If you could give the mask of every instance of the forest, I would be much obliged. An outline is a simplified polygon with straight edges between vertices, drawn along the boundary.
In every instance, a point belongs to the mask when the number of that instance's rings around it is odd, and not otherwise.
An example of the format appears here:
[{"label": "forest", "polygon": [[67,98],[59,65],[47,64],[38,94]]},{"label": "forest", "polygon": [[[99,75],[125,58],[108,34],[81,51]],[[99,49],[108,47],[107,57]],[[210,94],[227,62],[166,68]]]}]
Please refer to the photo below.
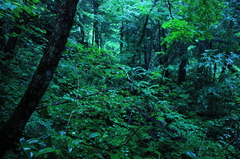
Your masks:
[{"label": "forest", "polygon": [[240,16],[240,2],[236,0],[0,0],[0,155],[0,159],[240,159]]}]

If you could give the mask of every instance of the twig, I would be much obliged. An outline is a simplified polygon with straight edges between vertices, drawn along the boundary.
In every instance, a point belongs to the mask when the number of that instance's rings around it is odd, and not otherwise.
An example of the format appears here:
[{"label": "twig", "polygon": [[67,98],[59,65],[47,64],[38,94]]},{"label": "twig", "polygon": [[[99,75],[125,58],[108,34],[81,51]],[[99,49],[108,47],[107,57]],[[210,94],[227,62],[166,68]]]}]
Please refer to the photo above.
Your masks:
[{"label": "twig", "polygon": [[[73,107],[72,108],[71,114],[70,114],[66,128],[66,132],[68,132],[68,126],[70,125],[72,117],[73,117],[73,115],[76,105],[78,101],[79,100],[76,100],[78,97],[78,93],[76,93],[76,94],[75,101],[77,102],[75,102]],[[77,88],[75,89],[79,89],[80,84],[79,77],[78,75],[77,82]],[[77,75],[78,66],[76,64],[76,69],[75,70]]]},{"label": "twig", "polygon": [[133,137],[139,130],[147,120],[150,114],[153,110],[153,107],[151,107],[151,108],[146,116],[143,121],[143,124],[140,124],[138,128],[135,129],[133,133],[128,136],[126,140],[122,142],[119,146],[117,146],[108,152],[107,154],[111,154],[115,149],[116,151],[116,149],[128,144],[129,142]]},{"label": "twig", "polygon": [[[35,108],[35,110],[41,109],[41,108],[45,107],[58,105],[72,102],[74,101],[69,101],[71,100],[62,102],[55,103],[51,103],[51,104],[38,107]],[[106,91],[110,89],[110,88],[102,90],[101,90],[95,93],[87,95],[80,97],[75,98],[75,100],[79,100],[87,97],[93,96]]]},{"label": "twig", "polygon": [[139,85],[135,84],[135,82],[131,79],[126,70],[122,67],[118,67],[118,68],[126,73],[127,79],[128,81],[136,86],[137,86]]},{"label": "twig", "polygon": [[227,149],[230,144],[237,138],[235,137],[223,148],[220,152],[220,153]]}]

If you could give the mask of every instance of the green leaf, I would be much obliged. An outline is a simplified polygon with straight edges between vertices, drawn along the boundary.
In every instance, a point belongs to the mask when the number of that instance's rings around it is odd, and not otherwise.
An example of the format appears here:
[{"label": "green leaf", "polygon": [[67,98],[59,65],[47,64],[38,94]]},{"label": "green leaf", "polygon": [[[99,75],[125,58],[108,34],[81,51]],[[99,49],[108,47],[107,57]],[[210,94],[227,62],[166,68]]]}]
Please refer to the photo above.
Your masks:
[{"label": "green leaf", "polygon": [[[42,141],[36,138],[32,138],[32,139],[27,140],[28,144],[32,144],[36,143],[40,144],[38,143],[42,143]],[[44,146],[45,145],[43,145],[43,146]],[[41,144],[41,145],[42,145],[42,144]]]},{"label": "green leaf", "polygon": [[168,53],[163,51],[162,51],[160,52],[156,52],[156,54],[161,54],[166,55]]},{"label": "green leaf", "polygon": [[239,33],[238,31],[237,36],[240,37],[240,32]]},{"label": "green leaf", "polygon": [[90,153],[100,153],[104,150],[97,148],[88,146],[88,147],[83,148],[88,151]]},{"label": "green leaf", "polygon": [[24,137],[22,138],[20,138],[19,142],[20,140],[20,144],[24,144],[26,141]]},{"label": "green leaf", "polygon": [[32,9],[30,7],[26,6],[25,9],[25,10],[29,15],[32,11]]},{"label": "green leaf", "polygon": [[196,154],[192,152],[187,151],[189,152],[185,152],[186,154],[187,155],[192,158],[197,158]]},{"label": "green leaf", "polygon": [[90,136],[90,138],[94,138],[95,137],[100,136],[100,133],[96,132],[94,134],[93,132]]},{"label": "green leaf", "polygon": [[37,157],[44,154],[54,152],[56,152],[56,150],[50,147],[46,147],[48,148],[45,148],[39,151],[36,157]]},{"label": "green leaf", "polygon": [[59,131],[59,134],[62,135],[66,135],[66,132],[64,131]]},{"label": "green leaf", "polygon": [[18,12],[14,12],[14,15],[18,18],[20,18],[20,16]]},{"label": "green leaf", "polygon": [[37,3],[41,0],[33,0],[34,3]]},{"label": "green leaf", "polygon": [[191,45],[186,49],[189,51],[195,48],[196,46]]}]

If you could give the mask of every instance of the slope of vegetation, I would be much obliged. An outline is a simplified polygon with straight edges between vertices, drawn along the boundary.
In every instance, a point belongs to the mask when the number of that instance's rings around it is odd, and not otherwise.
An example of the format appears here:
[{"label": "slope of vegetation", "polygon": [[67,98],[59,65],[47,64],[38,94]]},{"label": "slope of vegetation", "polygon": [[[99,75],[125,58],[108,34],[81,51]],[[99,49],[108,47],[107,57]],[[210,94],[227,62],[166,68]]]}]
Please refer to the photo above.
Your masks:
[{"label": "slope of vegetation", "polygon": [[[44,95],[27,122],[24,129],[4,155],[4,159],[18,158],[41,159],[45,158],[66,159],[77,158],[144,159],[240,159],[240,97],[239,78],[240,64],[239,60],[240,54],[239,44],[240,40],[240,3],[236,0],[184,0],[180,1],[162,0],[86,0],[79,1],[76,10],[74,21],[58,66]],[[44,58],[58,27],[60,14],[65,11],[59,4],[78,2],[75,0],[2,0],[0,10],[0,123],[0,133],[4,134],[7,122],[14,113],[24,94],[28,89],[42,57]],[[29,111],[26,107],[20,111]]]}]

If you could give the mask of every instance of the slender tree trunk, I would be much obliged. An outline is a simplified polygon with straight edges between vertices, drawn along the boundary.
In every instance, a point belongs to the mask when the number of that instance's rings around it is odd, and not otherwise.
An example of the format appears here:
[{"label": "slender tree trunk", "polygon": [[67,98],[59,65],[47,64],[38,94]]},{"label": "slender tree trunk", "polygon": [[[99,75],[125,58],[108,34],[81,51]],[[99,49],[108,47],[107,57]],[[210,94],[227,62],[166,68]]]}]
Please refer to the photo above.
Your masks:
[{"label": "slender tree trunk", "polygon": [[10,57],[13,57],[13,50],[15,48],[17,41],[18,38],[21,32],[21,30],[18,26],[14,26],[11,30],[11,34],[17,34],[14,36],[9,37],[9,38],[5,47],[4,52],[6,53],[10,53],[12,56]]},{"label": "slender tree trunk", "polygon": [[213,76],[212,83],[214,84],[216,79],[217,67],[217,63],[215,61],[213,69]]},{"label": "slender tree trunk", "polygon": [[18,24],[15,26],[10,30],[10,34],[14,35],[12,36],[10,36],[5,45],[3,50],[4,56],[2,58],[3,61],[7,61],[12,59],[14,56],[14,50],[17,43],[18,38],[21,32],[21,28],[17,25],[23,25],[18,21],[16,23]]},{"label": "slender tree trunk", "polygon": [[98,14],[98,9],[100,5],[98,1],[99,0],[95,0],[93,1],[93,5],[95,20],[93,25],[94,37],[94,41],[99,48],[100,44],[100,37],[99,26],[99,22],[97,18]]},{"label": "slender tree trunk", "polygon": [[85,33],[83,28],[81,26],[80,30],[81,28],[80,33],[81,36],[80,37],[80,41],[83,45],[85,42]]},{"label": "slender tree trunk", "polygon": [[62,51],[64,50],[67,39],[69,35],[70,30],[72,26],[78,0],[64,0],[58,15],[55,29],[50,40],[43,56],[30,84],[21,100],[11,116],[7,122],[5,123],[0,131],[0,158],[2,158],[9,149],[17,140],[21,136],[21,132],[22,132],[27,122],[34,111],[45,92],[50,82],[62,55]]},{"label": "slender tree trunk", "polygon": [[120,53],[121,55],[123,51],[123,47],[124,33],[123,34],[124,27],[123,22],[121,23],[120,32]]},{"label": "slender tree trunk", "polygon": [[141,57],[142,51],[141,53],[142,49],[141,51],[141,45],[145,36],[146,28],[146,27],[148,23],[149,18],[149,14],[148,14],[145,19],[144,22],[141,33],[140,38],[138,41],[137,45],[136,46],[136,51],[138,55],[138,59],[137,62],[138,60],[140,65],[141,63],[142,59],[141,61]]},{"label": "slender tree trunk", "polygon": [[2,18],[0,20],[0,51],[2,51],[4,47],[4,41],[5,43],[4,35],[3,26],[5,22],[5,20],[6,19]]},{"label": "slender tree trunk", "polygon": [[[225,73],[227,67],[233,74],[238,72],[237,69],[234,68],[232,62],[231,63],[229,59],[230,57],[230,52],[226,52],[226,56],[225,54],[226,59],[224,63],[224,66],[222,68],[221,75]],[[238,74],[235,75],[240,76]]]},{"label": "slender tree trunk", "polygon": [[[141,32],[140,38],[137,43],[136,47],[136,51],[138,55],[138,60],[141,65],[142,58],[141,60],[142,49],[141,51],[141,45],[144,39],[146,31],[146,29],[149,19],[149,17],[154,7],[156,6],[157,0],[155,0],[155,1],[152,6],[145,18]],[[147,57],[144,57],[144,59],[147,59]],[[144,56],[146,55],[145,53]]]},{"label": "slender tree trunk", "polygon": [[178,79],[178,83],[179,85],[183,83],[181,82],[185,82],[186,80],[186,73],[187,59],[183,59],[183,61],[182,59],[179,67]]},{"label": "slender tree trunk", "polygon": [[186,56],[186,53],[185,53],[187,49],[186,50],[186,46],[183,45],[185,44],[180,43],[181,46],[182,44],[180,51],[181,51],[180,54],[180,58],[182,58],[181,62],[179,66],[178,79],[178,83],[179,85],[186,81],[186,68],[188,60]]},{"label": "slender tree trunk", "polygon": [[151,56],[151,52],[147,50],[149,49],[146,47],[151,47],[149,46],[144,45],[144,67],[147,71],[149,68],[150,60]]},{"label": "slender tree trunk", "polygon": [[[167,64],[167,63],[169,56],[168,54],[163,54],[165,55],[162,55],[163,64],[165,68],[164,74],[162,75],[165,77],[169,78],[170,77],[170,73],[168,69],[166,69],[167,68],[169,64]],[[161,34],[163,39],[166,38],[165,29],[163,28],[161,28]],[[167,46],[165,42],[162,46],[162,51],[165,53],[167,53]]]}]

